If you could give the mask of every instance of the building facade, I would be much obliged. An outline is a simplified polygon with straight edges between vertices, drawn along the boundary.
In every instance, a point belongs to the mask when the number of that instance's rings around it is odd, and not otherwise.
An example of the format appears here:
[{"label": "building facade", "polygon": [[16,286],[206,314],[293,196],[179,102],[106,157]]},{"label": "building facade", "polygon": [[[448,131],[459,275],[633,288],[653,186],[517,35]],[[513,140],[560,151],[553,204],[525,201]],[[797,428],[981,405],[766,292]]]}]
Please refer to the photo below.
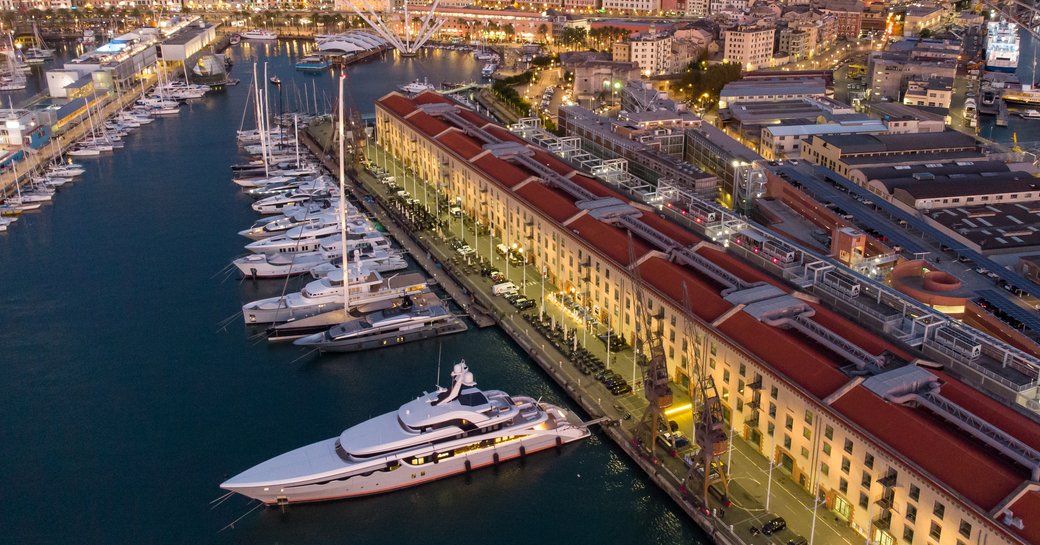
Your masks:
[{"label": "building facade", "polygon": [[776,28],[772,26],[743,26],[723,31],[724,53],[723,52],[724,62],[736,62],[750,70],[771,65],[773,54],[774,39]]}]

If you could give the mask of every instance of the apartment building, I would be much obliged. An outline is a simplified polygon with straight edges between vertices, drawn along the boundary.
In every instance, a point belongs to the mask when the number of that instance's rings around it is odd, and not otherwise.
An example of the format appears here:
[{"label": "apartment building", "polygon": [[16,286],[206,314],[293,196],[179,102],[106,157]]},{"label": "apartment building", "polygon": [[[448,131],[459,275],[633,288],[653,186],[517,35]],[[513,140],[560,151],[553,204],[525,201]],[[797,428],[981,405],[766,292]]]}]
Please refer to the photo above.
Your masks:
[{"label": "apartment building", "polygon": [[911,77],[907,83],[907,89],[903,97],[902,103],[906,105],[949,109],[953,95],[953,79],[946,77],[935,77],[927,78]]},{"label": "apartment building", "polygon": [[773,47],[776,28],[771,26],[739,26],[732,29],[728,29],[723,32],[724,52],[724,62],[737,62],[749,70],[769,66],[773,57]]},{"label": "apartment building", "polygon": [[615,11],[635,13],[640,12],[655,12],[661,10],[661,0],[602,0],[602,9],[610,11]]},{"label": "apartment building", "polygon": [[718,246],[666,219],[486,119],[432,92],[409,99],[393,92],[376,103],[376,134],[380,145],[448,193],[466,213],[483,222],[508,243],[521,244],[553,284],[568,292],[626,337],[632,339],[637,318],[630,268],[637,268],[645,282],[645,304],[659,324],[670,377],[685,389],[700,368],[716,381],[731,435],[742,437],[785,473],[824,501],[822,507],[872,540],[883,545],[1023,545],[1040,541],[1040,429],[1034,421],[967,386],[946,369],[914,365],[917,354],[870,331],[750,265]]},{"label": "apartment building", "polygon": [[837,33],[838,37],[848,39],[856,39],[860,34],[864,8],[862,0],[825,0],[820,7],[824,13],[837,17]]},{"label": "apartment building", "polygon": [[888,50],[881,52],[873,52],[868,58],[869,93],[872,99],[886,98],[893,101],[900,101],[911,79],[926,80],[933,78],[955,78],[957,70],[957,57],[960,52],[960,44],[936,40],[925,40],[913,39],[900,41],[891,45]]},{"label": "apartment building", "polygon": [[618,62],[632,62],[638,65],[641,73],[646,76],[670,73],[677,70],[676,62],[677,57],[673,52],[673,37],[669,34],[657,33],[651,25],[650,31],[635,36],[626,41],[613,44],[613,61]]}]

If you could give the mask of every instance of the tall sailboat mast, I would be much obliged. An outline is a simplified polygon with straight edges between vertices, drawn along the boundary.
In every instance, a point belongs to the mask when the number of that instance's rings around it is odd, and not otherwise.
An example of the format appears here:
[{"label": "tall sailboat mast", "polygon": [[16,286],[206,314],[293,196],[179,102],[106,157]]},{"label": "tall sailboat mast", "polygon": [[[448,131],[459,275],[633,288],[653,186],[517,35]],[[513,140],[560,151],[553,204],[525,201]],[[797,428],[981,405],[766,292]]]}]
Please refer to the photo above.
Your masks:
[{"label": "tall sailboat mast", "polygon": [[338,123],[339,151],[339,187],[340,191],[338,209],[339,207],[338,219],[340,230],[342,253],[342,260],[344,304],[344,312],[346,316],[350,308],[349,302],[350,298],[349,289],[349,256],[348,252],[345,222],[345,153],[344,144],[345,140],[344,119],[344,83],[347,76],[346,65],[341,70],[339,81],[339,102]]}]

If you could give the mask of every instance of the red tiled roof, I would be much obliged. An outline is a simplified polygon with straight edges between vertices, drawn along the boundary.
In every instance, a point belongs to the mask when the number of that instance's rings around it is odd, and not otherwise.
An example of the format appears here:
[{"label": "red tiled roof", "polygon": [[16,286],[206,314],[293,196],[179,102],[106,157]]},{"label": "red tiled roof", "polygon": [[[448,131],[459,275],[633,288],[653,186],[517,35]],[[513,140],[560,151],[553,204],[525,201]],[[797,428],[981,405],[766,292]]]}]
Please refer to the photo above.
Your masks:
[{"label": "red tiled roof", "polygon": [[439,136],[437,140],[450,150],[469,160],[482,152],[483,148],[475,141],[457,129],[453,128]]},{"label": "red tiled roof", "polygon": [[[567,228],[578,231],[578,236],[604,255],[623,266],[627,267],[630,263],[628,247],[628,239],[623,231],[586,215],[568,224]],[[650,247],[640,241],[637,237],[633,237],[633,248],[636,261],[650,250]]]},{"label": "red tiled roof", "polygon": [[881,355],[885,350],[909,361],[913,359],[908,353],[858,325],[819,304],[812,304],[816,314],[811,319],[828,328],[873,355]]},{"label": "red tiled roof", "polygon": [[1023,529],[1019,530],[1014,528],[1008,527],[1008,531],[1015,533],[1025,539],[1027,542],[1035,544],[1040,543],[1040,491],[1034,490],[1025,493],[1017,500],[1007,507],[1013,512],[1015,517],[1019,518],[1023,521],[1024,525]]},{"label": "red tiled roof", "polygon": [[593,193],[599,197],[615,197],[626,202],[630,201],[625,196],[593,178],[576,172],[570,179],[585,189]]},{"label": "red tiled roof", "polygon": [[639,266],[640,277],[647,283],[672,300],[681,309],[684,304],[682,288],[685,284],[689,305],[693,313],[709,323],[732,307],[719,293],[723,287],[695,274],[687,268],[657,257],[650,257]]},{"label": "red tiled roof", "polygon": [[683,246],[692,246],[702,241],[702,239],[691,232],[674,223],[651,212],[644,211],[638,219],[645,224],[668,236]]},{"label": "red tiled roof", "polygon": [[882,441],[886,445],[915,463],[936,478],[987,512],[995,507],[1029,476],[1027,470],[1008,460],[1002,459],[990,449],[968,438],[954,427],[924,410],[914,409],[887,402],[862,386],[857,386],[834,402],[832,407]]},{"label": "red tiled roof", "polygon": [[378,100],[377,103],[401,117],[405,116],[417,109],[412,101],[402,96],[395,93],[391,93]]},{"label": "red tiled roof", "polygon": [[825,398],[851,380],[838,370],[834,363],[814,345],[794,333],[758,322],[755,318],[743,312],[737,312],[722,323],[719,329],[740,345],[806,390],[821,399]]},{"label": "red tiled roof", "polygon": [[418,111],[407,118],[407,122],[411,124],[420,131],[432,137],[438,135],[451,127],[450,125],[424,112]]},{"label": "red tiled roof", "polygon": [[478,127],[482,127],[490,122],[488,119],[471,110],[463,108],[458,113],[459,116]]},{"label": "red tiled roof", "polygon": [[929,369],[929,371],[939,376],[944,382],[940,394],[975,414],[981,418],[998,426],[1006,432],[1035,449],[1040,450],[1040,426],[1027,417],[1022,415],[984,394],[974,388],[959,381],[943,371]]},{"label": "red tiled roof", "polygon": [[697,250],[697,253],[709,259],[743,280],[750,283],[762,281],[772,284],[786,291],[790,291],[783,283],[773,278],[763,271],[743,262],[740,258],[709,246],[704,246]]},{"label": "red tiled roof", "polygon": [[478,167],[490,178],[496,180],[509,189],[532,176],[524,170],[506,161],[489,154],[487,154],[472,163]]},{"label": "red tiled roof", "polygon": [[579,209],[573,204],[573,199],[562,193],[537,182],[531,182],[518,189],[515,193],[557,222],[562,222],[578,213]]},{"label": "red tiled roof", "polygon": [[506,129],[497,125],[491,124],[486,124],[483,128],[494,136],[504,141],[509,141],[518,142],[523,144],[527,144],[527,142],[518,136],[512,133]]},{"label": "red tiled roof", "polygon": [[557,173],[564,176],[576,170],[557,158],[557,157],[539,148],[534,148],[534,160],[551,169]]},{"label": "red tiled roof", "polygon": [[416,104],[446,103],[453,104],[453,101],[444,96],[432,91],[425,91],[410,99]]}]

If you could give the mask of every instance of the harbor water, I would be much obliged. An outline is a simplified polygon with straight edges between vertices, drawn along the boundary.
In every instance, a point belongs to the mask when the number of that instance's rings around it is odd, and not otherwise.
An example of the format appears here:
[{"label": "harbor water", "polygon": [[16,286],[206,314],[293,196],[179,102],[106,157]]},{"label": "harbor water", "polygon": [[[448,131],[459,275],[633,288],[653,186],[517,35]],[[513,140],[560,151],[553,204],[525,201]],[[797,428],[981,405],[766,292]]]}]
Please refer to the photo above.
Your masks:
[{"label": "harbor water", "polygon": [[[99,159],[84,159],[88,172],[41,211],[25,215],[0,238],[0,470],[0,543],[194,544],[217,543],[396,543],[453,544],[463,540],[572,543],[707,543],[705,536],[610,443],[597,434],[577,445],[408,490],[370,498],[277,509],[260,508],[220,531],[255,506],[237,496],[211,509],[223,480],[279,453],[336,435],[349,425],[395,408],[446,378],[452,364],[464,357],[480,385],[573,405],[498,329],[476,330],[443,339],[370,352],[315,358],[290,345],[271,346],[244,327],[238,313],[243,302],[282,291],[282,283],[241,281],[225,268],[248,241],[235,233],[256,220],[247,199],[230,181],[229,165],[238,157],[233,135],[243,121],[252,61],[269,62],[268,71],[282,78],[282,100],[291,104],[307,84],[327,104],[334,96],[334,74],[306,75],[292,70],[293,59],[305,53],[304,43],[283,42],[263,45],[245,44],[231,51],[243,84],[184,107],[179,116],[159,119],[128,137],[125,149]],[[397,85],[426,76],[433,82],[473,80],[481,67],[470,54],[442,51],[412,60],[392,56],[351,67],[352,98],[368,114],[374,100]]]}]

